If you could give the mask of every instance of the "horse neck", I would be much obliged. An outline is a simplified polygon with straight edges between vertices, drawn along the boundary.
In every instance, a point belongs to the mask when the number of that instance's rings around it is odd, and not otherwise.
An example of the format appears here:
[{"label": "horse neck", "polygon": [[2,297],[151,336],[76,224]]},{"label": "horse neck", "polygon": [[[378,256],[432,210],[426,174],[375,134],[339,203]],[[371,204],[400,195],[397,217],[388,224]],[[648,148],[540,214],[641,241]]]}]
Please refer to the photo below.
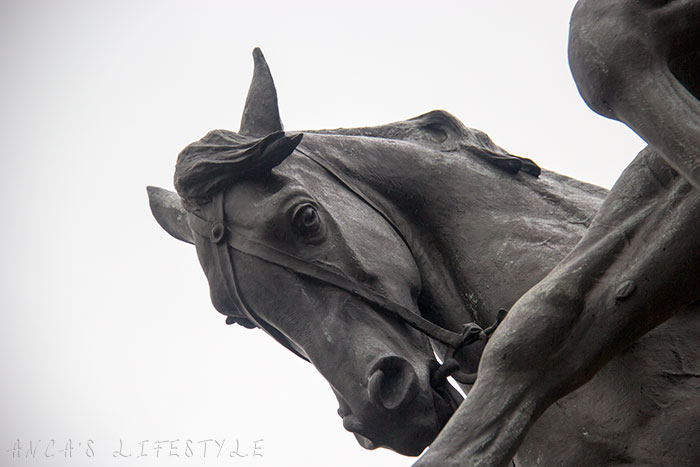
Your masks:
[{"label": "horse neck", "polygon": [[419,305],[424,316],[442,326],[457,330],[466,321],[475,321],[483,326],[492,323],[499,308],[509,308],[522,294],[543,277],[577,243],[605,195],[603,189],[546,171],[538,178],[525,174],[507,174],[468,154],[442,151],[406,142],[359,137],[313,135],[305,141],[346,175],[356,181],[364,192],[391,217],[411,249],[421,274],[422,290]]}]

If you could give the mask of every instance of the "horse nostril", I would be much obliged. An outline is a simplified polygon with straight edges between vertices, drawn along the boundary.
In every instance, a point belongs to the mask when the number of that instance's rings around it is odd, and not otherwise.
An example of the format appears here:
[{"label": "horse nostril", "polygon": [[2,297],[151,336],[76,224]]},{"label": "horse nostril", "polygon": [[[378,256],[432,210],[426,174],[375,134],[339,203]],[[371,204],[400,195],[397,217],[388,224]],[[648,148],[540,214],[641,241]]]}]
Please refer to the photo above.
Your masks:
[{"label": "horse nostril", "polygon": [[368,379],[368,391],[370,400],[378,404],[388,410],[395,410],[400,408],[411,402],[418,394],[419,387],[416,374],[409,362],[404,359],[399,357],[392,356],[381,359],[374,365],[372,370]]}]

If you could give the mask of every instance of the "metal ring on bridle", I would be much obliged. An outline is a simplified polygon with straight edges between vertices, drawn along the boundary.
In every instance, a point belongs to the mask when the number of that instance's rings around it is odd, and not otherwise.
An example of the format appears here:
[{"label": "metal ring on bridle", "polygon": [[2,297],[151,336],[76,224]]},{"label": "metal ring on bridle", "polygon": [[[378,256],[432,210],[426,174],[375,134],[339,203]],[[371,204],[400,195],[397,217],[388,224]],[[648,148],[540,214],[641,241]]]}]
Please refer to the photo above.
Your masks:
[{"label": "metal ring on bridle", "polygon": [[217,244],[221,243],[224,239],[226,228],[224,224],[220,222],[216,222],[212,224],[210,235],[210,239],[213,243]]},{"label": "metal ring on bridle", "polygon": [[497,314],[496,322],[487,328],[483,329],[475,323],[468,323],[464,328],[462,332],[463,340],[460,345],[450,347],[447,352],[443,363],[435,372],[431,380],[431,384],[435,387],[445,383],[447,378],[451,376],[460,383],[470,385],[476,381],[477,376],[477,372],[469,373],[462,371],[458,362],[455,358],[455,354],[465,347],[479,340],[488,340],[492,334],[505,317],[507,313],[507,309],[500,309]]}]

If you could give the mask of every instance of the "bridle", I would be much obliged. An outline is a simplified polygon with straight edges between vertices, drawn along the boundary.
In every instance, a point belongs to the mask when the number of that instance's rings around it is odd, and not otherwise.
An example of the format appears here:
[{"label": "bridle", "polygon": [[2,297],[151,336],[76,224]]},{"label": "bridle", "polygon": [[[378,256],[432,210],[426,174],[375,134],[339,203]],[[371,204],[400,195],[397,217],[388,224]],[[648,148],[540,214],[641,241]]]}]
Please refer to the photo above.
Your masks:
[{"label": "bridle", "polygon": [[[454,357],[459,350],[476,341],[488,339],[505,315],[505,310],[499,311],[496,323],[485,329],[474,323],[465,324],[461,332],[455,332],[437,325],[362,283],[348,276],[340,269],[326,263],[313,262],[247,237],[227,223],[224,203],[226,191],[220,191],[213,196],[208,213],[212,218],[208,219],[192,212],[188,212],[188,223],[194,233],[210,241],[215,253],[217,271],[224,282],[225,293],[230,303],[251,322],[269,334],[276,340],[304,360],[308,360],[284,334],[260,318],[247,304],[237,285],[236,274],[229,248],[310,278],[332,285],[364,300],[394,315],[415,329],[449,347],[444,363],[432,373],[431,382],[434,387],[442,384],[450,375],[463,384],[473,384],[477,374],[460,371],[458,362]],[[367,204],[388,222],[410,250],[410,246],[390,216],[359,189],[355,184],[320,157],[306,153],[298,148],[296,150],[317,164]]]}]

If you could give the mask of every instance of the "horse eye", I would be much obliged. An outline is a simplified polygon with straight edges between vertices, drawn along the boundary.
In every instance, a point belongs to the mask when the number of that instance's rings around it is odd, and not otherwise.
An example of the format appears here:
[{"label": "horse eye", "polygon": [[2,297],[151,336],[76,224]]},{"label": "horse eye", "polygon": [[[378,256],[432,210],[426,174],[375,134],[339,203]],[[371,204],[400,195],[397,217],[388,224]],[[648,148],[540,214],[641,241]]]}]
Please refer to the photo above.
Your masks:
[{"label": "horse eye", "polygon": [[317,233],[321,226],[321,222],[316,208],[310,204],[306,203],[301,205],[295,210],[293,218],[293,225],[297,233],[304,236],[308,236]]}]

